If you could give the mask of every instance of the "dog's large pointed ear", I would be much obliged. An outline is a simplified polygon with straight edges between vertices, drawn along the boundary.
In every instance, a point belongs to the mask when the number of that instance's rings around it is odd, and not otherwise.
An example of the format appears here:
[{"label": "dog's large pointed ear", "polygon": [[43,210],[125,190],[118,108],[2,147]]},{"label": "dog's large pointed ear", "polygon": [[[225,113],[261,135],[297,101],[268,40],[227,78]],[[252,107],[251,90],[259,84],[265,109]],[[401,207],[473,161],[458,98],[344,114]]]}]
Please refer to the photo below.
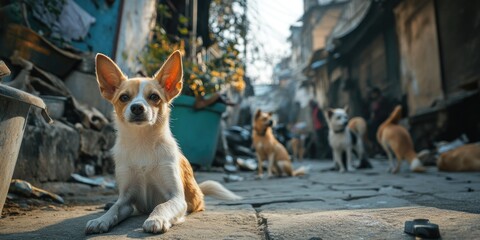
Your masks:
[{"label": "dog's large pointed ear", "polygon": [[344,110],[347,114],[349,110],[349,105],[345,105]]},{"label": "dog's large pointed ear", "polygon": [[102,95],[106,100],[112,101],[114,95],[117,89],[118,89],[122,82],[127,80],[127,78],[116,64],[110,58],[105,55],[98,53],[96,56],[96,71],[97,81]]},{"label": "dog's large pointed ear", "polygon": [[327,113],[328,119],[329,119],[333,116],[334,110],[331,108],[330,107],[327,111]]},{"label": "dog's large pointed ear", "polygon": [[171,54],[160,69],[154,76],[154,77],[164,89],[167,99],[169,102],[174,98],[181,92],[183,84],[182,77],[183,79],[183,66],[182,59],[180,51],[177,50]]},{"label": "dog's large pointed ear", "polygon": [[254,119],[258,119],[259,118],[261,114],[261,110],[259,109],[257,109],[255,115],[254,114]]}]

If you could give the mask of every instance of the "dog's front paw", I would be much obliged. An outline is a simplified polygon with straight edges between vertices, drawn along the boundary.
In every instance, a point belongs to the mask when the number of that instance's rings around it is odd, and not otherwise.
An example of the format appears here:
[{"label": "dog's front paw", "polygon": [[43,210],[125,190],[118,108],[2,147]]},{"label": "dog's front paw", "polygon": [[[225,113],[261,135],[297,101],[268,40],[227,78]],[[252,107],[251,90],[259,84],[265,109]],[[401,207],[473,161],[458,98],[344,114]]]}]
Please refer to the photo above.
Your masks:
[{"label": "dog's front paw", "polygon": [[347,171],[348,169],[348,172],[355,172],[356,171],[356,167],[355,169],[352,165],[352,167],[348,167]]},{"label": "dog's front paw", "polygon": [[163,233],[167,231],[171,227],[171,223],[168,220],[161,217],[155,216],[151,216],[144,222],[143,227],[144,231],[150,233]]},{"label": "dog's front paw", "polygon": [[85,230],[85,234],[89,234],[104,233],[109,231],[111,224],[110,222],[102,218],[98,218],[96,219],[95,219],[88,221]]},{"label": "dog's front paw", "polygon": [[345,168],[342,168],[340,169],[339,170],[340,173],[345,173]]},{"label": "dog's front paw", "polygon": [[255,180],[256,178],[258,180],[263,179],[263,174],[259,174],[255,176]]}]

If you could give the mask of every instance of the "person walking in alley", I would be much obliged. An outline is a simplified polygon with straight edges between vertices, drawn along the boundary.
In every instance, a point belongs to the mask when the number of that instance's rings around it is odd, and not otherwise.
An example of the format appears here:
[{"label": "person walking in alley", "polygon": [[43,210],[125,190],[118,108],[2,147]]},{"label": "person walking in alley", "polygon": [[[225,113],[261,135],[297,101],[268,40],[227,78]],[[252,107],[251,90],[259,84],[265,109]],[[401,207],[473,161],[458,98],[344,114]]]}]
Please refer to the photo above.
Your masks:
[{"label": "person walking in alley", "polygon": [[317,144],[315,157],[318,157],[322,159],[326,158],[331,156],[331,150],[328,143],[328,126],[322,110],[318,105],[319,104],[315,101],[311,99],[309,103],[311,110],[313,127],[315,132],[316,138],[316,144]]}]

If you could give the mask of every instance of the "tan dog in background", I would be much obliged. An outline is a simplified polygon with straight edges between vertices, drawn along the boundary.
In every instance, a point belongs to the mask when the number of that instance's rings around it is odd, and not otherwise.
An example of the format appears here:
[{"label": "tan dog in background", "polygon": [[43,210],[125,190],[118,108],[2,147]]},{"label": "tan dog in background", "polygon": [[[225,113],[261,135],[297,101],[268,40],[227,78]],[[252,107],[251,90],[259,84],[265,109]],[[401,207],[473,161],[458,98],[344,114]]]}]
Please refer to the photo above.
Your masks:
[{"label": "tan dog in background", "polygon": [[473,144],[468,144],[446,152],[442,153],[439,157],[437,161],[437,166],[439,170],[444,171],[480,171],[480,143],[475,143]]},{"label": "tan dog in background", "polygon": [[365,120],[361,117],[354,117],[349,120],[348,124],[348,128],[349,128],[351,133],[356,134],[354,135],[358,138],[354,144],[355,145],[353,149],[356,151],[357,156],[360,161],[362,161],[365,156],[365,144],[368,143],[367,130],[367,124]]},{"label": "tan dog in background", "polygon": [[292,132],[292,137],[290,141],[289,142],[290,148],[291,146],[292,154],[294,159],[292,160],[302,161],[305,154],[305,141],[307,137],[308,132],[307,125],[305,122],[299,122],[289,127],[291,134]]},{"label": "tan dog in background", "polygon": [[117,133],[116,142],[112,150],[115,162],[115,171],[119,192],[119,198],[111,208],[103,215],[96,219],[88,221],[85,232],[89,234],[106,232],[136,211],[149,214],[143,225],[143,231],[153,233],[166,232],[172,225],[182,222],[187,213],[196,212],[204,210],[204,194],[226,200],[237,200],[241,198],[226,189],[218,182],[208,181],[198,184],[194,178],[193,171],[188,161],[181,152],[170,130],[169,122],[171,101],[180,93],[182,86],[183,69],[180,51],[176,51],[167,60],[157,73],[151,78],[127,78],[113,61],[105,55],[97,54],[96,59],[96,69],[97,79],[102,96],[112,104],[115,112],[114,116]]},{"label": "tan dog in background", "polygon": [[257,110],[254,116],[252,126],[253,124],[253,144],[256,150],[258,162],[258,175],[261,179],[263,176],[263,160],[268,160],[268,169],[267,167],[268,177],[272,177],[274,173],[278,176],[280,176],[284,173],[288,176],[297,176],[306,174],[306,169],[302,167],[296,170],[293,170],[290,157],[286,149],[275,137],[272,131],[273,122],[271,113],[267,113]]},{"label": "tan dog in background", "polygon": [[304,141],[303,136],[299,136],[291,139],[290,142],[294,159],[295,159],[301,162],[302,160],[303,162],[304,151],[305,153]]},{"label": "tan dog in background", "polygon": [[[411,171],[416,172],[424,172],[425,169],[420,161],[417,157],[417,155],[414,149],[413,142],[409,133],[404,127],[398,124],[401,119],[401,114],[402,108],[398,104],[387,120],[384,121],[379,127],[377,131],[377,140],[387,154],[390,165],[389,171],[396,174],[399,170],[403,159],[409,162]],[[394,166],[392,151],[397,159],[397,164]]]},{"label": "tan dog in background", "polygon": [[353,148],[352,149],[355,153],[358,159],[358,164],[355,166],[360,169],[368,168],[372,168],[372,166],[368,160],[366,144],[368,147],[370,143],[368,139],[367,132],[367,124],[364,118],[360,117],[354,117],[348,121],[348,128],[350,129],[350,133],[353,134],[352,139]]}]

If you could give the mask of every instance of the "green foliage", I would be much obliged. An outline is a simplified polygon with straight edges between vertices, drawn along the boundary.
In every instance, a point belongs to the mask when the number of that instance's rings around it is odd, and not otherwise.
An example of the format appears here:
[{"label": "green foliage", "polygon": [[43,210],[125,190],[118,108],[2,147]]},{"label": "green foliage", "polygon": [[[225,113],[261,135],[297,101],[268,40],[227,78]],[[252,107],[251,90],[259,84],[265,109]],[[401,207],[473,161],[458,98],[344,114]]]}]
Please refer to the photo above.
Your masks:
[{"label": "green foliage", "polygon": [[[211,17],[209,22],[212,32],[212,38],[218,47],[217,51],[221,52],[221,57],[210,60],[200,64],[184,58],[184,88],[182,92],[189,95],[201,96],[216,92],[229,85],[238,91],[243,91],[245,84],[243,79],[244,75],[244,63],[239,49],[244,43],[247,29],[246,18],[243,10],[247,0],[236,0],[218,1],[214,0],[210,8]],[[189,25],[189,19],[182,15],[179,18],[178,36],[167,36],[161,25],[163,19],[157,19],[157,26],[154,30],[155,40],[147,46],[145,53],[140,58],[140,59],[148,74],[153,75],[173,51],[179,49],[185,57],[185,39],[189,34],[188,23]],[[157,6],[158,14],[171,18],[172,14],[169,11],[167,6],[160,4]]]}]

